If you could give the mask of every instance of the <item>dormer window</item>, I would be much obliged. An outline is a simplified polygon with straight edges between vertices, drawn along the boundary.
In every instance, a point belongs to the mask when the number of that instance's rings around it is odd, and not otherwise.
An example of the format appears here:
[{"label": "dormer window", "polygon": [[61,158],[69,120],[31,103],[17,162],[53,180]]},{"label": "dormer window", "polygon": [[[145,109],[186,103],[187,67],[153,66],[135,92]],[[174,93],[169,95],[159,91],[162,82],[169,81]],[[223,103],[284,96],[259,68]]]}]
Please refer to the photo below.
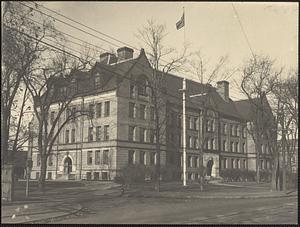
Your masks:
[{"label": "dormer window", "polygon": [[98,72],[95,76],[95,87],[98,88],[101,86],[101,79],[99,74]]}]

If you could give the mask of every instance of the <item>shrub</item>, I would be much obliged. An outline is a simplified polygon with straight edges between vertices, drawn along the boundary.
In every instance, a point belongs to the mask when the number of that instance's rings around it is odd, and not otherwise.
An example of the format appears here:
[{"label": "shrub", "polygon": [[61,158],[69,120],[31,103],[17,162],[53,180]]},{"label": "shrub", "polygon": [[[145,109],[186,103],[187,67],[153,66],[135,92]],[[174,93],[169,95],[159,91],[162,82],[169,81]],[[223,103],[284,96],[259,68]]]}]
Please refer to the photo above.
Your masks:
[{"label": "shrub", "polygon": [[263,169],[261,170],[260,171],[260,181],[263,182],[270,182],[271,180],[271,172],[272,171]]},{"label": "shrub", "polygon": [[168,181],[179,180],[180,178],[180,171],[177,166],[171,165],[165,165],[167,166],[162,166],[161,168],[161,172],[162,180],[164,181]]},{"label": "shrub", "polygon": [[224,169],[220,171],[220,175],[224,180],[225,182],[242,181],[254,181],[255,179],[255,171],[253,171],[245,169],[235,169],[227,168],[229,169]]}]

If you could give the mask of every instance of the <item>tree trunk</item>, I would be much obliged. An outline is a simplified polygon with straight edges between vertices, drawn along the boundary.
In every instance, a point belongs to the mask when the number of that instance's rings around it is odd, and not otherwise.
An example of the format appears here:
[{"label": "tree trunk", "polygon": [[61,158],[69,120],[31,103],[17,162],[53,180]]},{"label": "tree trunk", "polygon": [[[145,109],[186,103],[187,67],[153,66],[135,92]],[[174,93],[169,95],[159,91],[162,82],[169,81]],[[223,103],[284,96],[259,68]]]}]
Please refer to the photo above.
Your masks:
[{"label": "tree trunk", "polygon": [[38,181],[38,187],[41,192],[45,192],[45,182],[46,178],[47,162],[47,157],[43,156],[42,158],[41,156],[41,172],[40,177]]},{"label": "tree trunk", "polygon": [[278,169],[278,165],[277,154],[274,160],[273,159],[272,168],[271,184],[271,191],[277,191],[278,180],[277,175]]},{"label": "tree trunk", "polygon": [[[260,170],[259,166],[260,162],[259,156],[260,158],[260,144],[261,143],[257,142],[257,144],[255,144],[256,152],[256,183],[259,184],[260,182]],[[256,140],[258,141],[259,141],[260,140]]]}]

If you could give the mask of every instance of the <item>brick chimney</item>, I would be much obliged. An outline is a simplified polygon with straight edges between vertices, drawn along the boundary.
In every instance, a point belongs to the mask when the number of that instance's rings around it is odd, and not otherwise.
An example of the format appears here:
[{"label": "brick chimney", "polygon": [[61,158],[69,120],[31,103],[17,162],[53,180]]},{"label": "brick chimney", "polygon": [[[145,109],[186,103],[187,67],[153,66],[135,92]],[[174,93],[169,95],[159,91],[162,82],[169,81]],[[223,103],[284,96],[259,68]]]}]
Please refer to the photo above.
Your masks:
[{"label": "brick chimney", "polygon": [[117,58],[116,55],[111,53],[106,52],[101,54],[100,55],[100,63],[108,64],[112,64],[117,62]]},{"label": "brick chimney", "polygon": [[218,81],[217,84],[217,91],[224,100],[228,102],[229,100],[229,82],[224,80],[222,81]]},{"label": "brick chimney", "polygon": [[133,58],[133,54],[134,50],[125,46],[126,47],[122,47],[118,49],[117,48],[118,61],[121,61]]}]

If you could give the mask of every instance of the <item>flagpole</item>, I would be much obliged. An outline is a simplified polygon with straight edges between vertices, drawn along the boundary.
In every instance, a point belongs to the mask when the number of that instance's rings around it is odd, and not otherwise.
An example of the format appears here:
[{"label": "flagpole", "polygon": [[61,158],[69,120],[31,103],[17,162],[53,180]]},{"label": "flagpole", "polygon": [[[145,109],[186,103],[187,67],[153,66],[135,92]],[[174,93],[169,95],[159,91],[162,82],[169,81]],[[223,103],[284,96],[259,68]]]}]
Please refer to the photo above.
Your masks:
[{"label": "flagpole", "polygon": [[184,22],[184,27],[183,25],[184,29],[184,46],[185,44],[185,34],[186,36],[185,31],[186,21],[185,14],[185,10],[183,6],[183,10]]}]

